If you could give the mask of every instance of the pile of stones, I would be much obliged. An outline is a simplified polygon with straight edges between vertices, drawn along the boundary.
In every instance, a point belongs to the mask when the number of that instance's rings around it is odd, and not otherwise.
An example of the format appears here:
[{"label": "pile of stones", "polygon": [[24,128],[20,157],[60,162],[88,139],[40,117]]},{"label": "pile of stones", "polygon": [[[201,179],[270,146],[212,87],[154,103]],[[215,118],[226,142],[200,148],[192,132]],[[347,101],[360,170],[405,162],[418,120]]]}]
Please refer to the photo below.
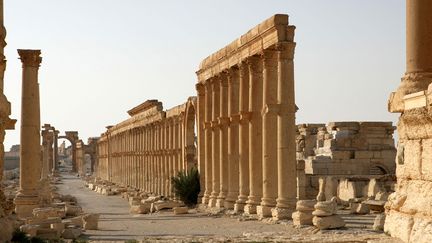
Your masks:
[{"label": "pile of stones", "polygon": [[151,194],[142,191],[138,189],[115,184],[111,182],[106,181],[96,178],[85,178],[85,186],[94,191],[103,195],[109,196],[114,195],[121,195],[121,197],[127,200],[130,206],[130,214],[145,214],[158,212],[162,210],[173,210],[174,214],[188,214],[188,208],[184,206],[184,204],[180,202],[175,200],[171,200],[163,196]]},{"label": "pile of stones", "polygon": [[313,217],[312,222],[314,226],[321,230],[326,229],[334,229],[341,228],[345,226],[345,223],[343,219],[338,215],[336,215],[337,207],[337,205],[336,200],[332,199],[331,201],[319,201],[314,205],[314,209],[315,209],[312,213]]},{"label": "pile of stones", "polygon": [[296,210],[297,211],[292,214],[293,224],[297,226],[306,225],[313,225],[312,221],[313,217],[312,212],[315,210],[314,205],[318,202],[315,200],[298,200],[296,204]]}]

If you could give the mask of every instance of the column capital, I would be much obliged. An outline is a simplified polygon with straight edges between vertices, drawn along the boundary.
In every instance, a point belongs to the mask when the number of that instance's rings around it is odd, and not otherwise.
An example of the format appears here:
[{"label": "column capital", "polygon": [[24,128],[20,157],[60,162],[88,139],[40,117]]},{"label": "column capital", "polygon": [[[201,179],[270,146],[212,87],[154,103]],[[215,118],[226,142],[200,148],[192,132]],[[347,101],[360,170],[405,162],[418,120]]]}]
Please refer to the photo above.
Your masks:
[{"label": "column capital", "polygon": [[228,83],[231,85],[235,85],[239,84],[239,78],[240,74],[239,72],[240,68],[237,66],[232,66],[228,71]]},{"label": "column capital", "polygon": [[23,65],[23,67],[34,67],[39,68],[42,60],[42,57],[40,57],[41,51],[42,50],[34,50],[22,49],[18,49],[18,53],[20,57],[20,59]]},{"label": "column capital", "polygon": [[277,68],[278,62],[277,64],[278,51],[274,49],[266,49],[264,50],[263,51],[263,64],[265,68]]},{"label": "column capital", "polygon": [[295,42],[280,42],[276,44],[276,48],[278,52],[278,58],[281,59],[287,59],[292,60],[294,59],[294,55],[296,44]]},{"label": "column capital", "polygon": [[198,94],[198,96],[204,96],[205,94],[205,85],[201,83],[197,83],[195,86]]},{"label": "column capital", "polygon": [[246,61],[247,65],[248,63],[249,72],[260,73],[261,73],[263,68],[262,61],[262,55],[256,55],[249,57]]}]

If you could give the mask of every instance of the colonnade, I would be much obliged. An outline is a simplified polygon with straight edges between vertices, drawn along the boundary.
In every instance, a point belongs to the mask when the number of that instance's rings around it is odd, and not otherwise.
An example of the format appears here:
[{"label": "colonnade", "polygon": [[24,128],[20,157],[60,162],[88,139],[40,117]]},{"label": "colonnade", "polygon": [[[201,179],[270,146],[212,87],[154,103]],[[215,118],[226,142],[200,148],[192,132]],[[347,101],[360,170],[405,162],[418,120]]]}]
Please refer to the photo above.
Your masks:
[{"label": "colonnade", "polygon": [[220,207],[233,208],[237,211],[243,211],[248,214],[257,214],[261,217],[289,218],[295,207],[297,188],[296,178],[295,127],[294,71],[293,63],[295,44],[293,40],[295,27],[288,25],[288,15],[276,15],[262,23],[229,45],[205,59],[200,66],[197,85],[199,113],[204,113],[203,117],[199,116],[199,123],[203,123],[204,139],[198,142],[203,143],[205,176],[204,189],[202,203],[212,207]]},{"label": "colonnade", "polygon": [[[195,153],[195,149],[190,148],[194,144],[187,141],[187,137],[195,139],[194,135],[187,135],[194,132],[193,126],[188,126],[186,122],[186,109],[188,104],[193,105],[193,102],[186,103],[166,111],[162,110],[162,103],[155,100],[149,100],[129,111],[131,118],[117,125],[107,127],[107,131],[102,134],[98,142],[98,162],[96,171],[96,175],[101,178],[118,184],[130,186],[144,191],[166,196],[172,197],[171,178],[177,175],[178,171],[190,169],[187,167],[195,166],[194,160],[196,156],[190,153]],[[195,115],[192,113],[193,117],[188,119],[195,120]],[[184,129],[190,127],[193,129]]]}]

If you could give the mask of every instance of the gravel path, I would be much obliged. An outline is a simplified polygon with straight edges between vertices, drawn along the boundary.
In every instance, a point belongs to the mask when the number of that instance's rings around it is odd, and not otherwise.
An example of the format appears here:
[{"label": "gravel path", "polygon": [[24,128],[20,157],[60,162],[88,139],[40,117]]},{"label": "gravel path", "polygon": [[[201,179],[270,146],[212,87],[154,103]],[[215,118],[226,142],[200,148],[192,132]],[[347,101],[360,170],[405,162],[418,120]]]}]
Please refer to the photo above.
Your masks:
[{"label": "gravel path", "polygon": [[218,242],[222,241],[243,242],[249,242],[253,241],[268,242],[276,241],[281,242],[366,242],[371,239],[386,239],[385,235],[366,230],[352,229],[320,232],[311,227],[295,228],[290,221],[279,224],[268,223],[255,220],[245,220],[240,217],[235,218],[227,216],[212,216],[202,213],[194,213],[186,215],[175,215],[171,212],[162,212],[154,214],[134,215],[129,214],[129,206],[126,200],[118,196],[104,196],[94,192],[85,187],[81,179],[68,175],[63,175],[63,183],[58,185],[59,193],[74,195],[77,199],[79,204],[86,213],[100,213],[99,230],[86,230],[82,238],[90,240],[110,242],[117,241],[124,242],[124,240],[144,240],[150,242]]}]

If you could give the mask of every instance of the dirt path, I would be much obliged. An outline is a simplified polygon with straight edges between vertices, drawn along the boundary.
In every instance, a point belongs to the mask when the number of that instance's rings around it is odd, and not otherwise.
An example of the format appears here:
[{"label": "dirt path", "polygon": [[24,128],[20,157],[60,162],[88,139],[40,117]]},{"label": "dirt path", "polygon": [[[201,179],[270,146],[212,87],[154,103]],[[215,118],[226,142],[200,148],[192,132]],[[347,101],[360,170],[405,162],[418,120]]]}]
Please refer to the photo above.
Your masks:
[{"label": "dirt path", "polygon": [[243,220],[239,218],[233,218],[226,216],[209,216],[203,213],[196,213],[185,215],[175,215],[171,212],[142,215],[129,215],[129,206],[126,200],[118,196],[105,196],[86,189],[81,179],[68,175],[63,175],[63,184],[58,185],[59,193],[74,195],[77,199],[79,204],[86,213],[100,213],[99,230],[89,230],[85,232],[84,238],[90,240],[106,241],[143,240],[170,242],[186,242],[193,241],[197,242],[236,241],[261,241],[266,242],[270,241],[291,242],[365,242],[369,239],[379,239],[386,238],[383,234],[379,234],[369,231],[355,229],[319,232],[312,227],[297,229],[289,221],[282,224],[273,224],[251,220]]}]

